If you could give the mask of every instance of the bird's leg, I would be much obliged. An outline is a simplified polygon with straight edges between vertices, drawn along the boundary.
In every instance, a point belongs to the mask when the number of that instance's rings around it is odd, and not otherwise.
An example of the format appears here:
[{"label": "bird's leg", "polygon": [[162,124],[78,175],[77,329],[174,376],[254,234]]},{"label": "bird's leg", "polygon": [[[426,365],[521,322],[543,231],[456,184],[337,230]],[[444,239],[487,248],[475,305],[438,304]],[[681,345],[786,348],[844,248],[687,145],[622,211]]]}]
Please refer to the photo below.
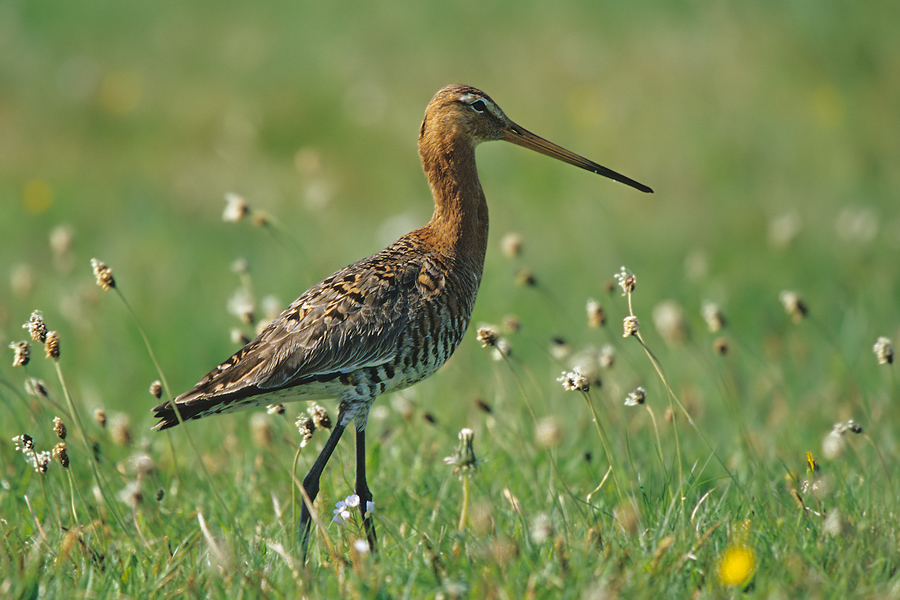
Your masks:
[{"label": "bird's leg", "polygon": [[338,443],[346,426],[343,422],[340,414],[329,437],[314,464],[304,479],[302,485],[309,499],[308,503],[304,500],[302,506],[299,533],[299,539],[302,553],[305,559],[309,541],[311,526],[311,518],[310,507],[315,500],[319,490],[320,477],[326,465]]},{"label": "bird's leg", "polygon": [[366,479],[366,460],[365,437],[365,429],[361,429],[357,428],[356,433],[356,493],[359,498],[360,504],[360,511],[364,516],[363,521],[367,539],[371,551],[375,553],[376,547],[376,537],[373,520],[371,515],[367,514],[369,502],[372,502],[373,497],[368,487]]}]

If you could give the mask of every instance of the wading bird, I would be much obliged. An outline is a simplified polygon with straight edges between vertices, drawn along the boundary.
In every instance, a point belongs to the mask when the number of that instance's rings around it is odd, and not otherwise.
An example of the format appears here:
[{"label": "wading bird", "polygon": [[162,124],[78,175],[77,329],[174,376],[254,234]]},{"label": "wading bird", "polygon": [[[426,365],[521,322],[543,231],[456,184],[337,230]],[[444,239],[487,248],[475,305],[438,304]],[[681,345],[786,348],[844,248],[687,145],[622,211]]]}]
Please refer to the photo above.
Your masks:
[{"label": "wading bird", "polygon": [[[481,279],[488,238],[488,206],[476,171],[475,146],[484,141],[505,140],[620,182],[644,192],[653,192],[650,188],[558,146],[530,132],[510,120],[488,95],[472,87],[453,84],[438,91],[427,107],[418,140],[420,158],[432,192],[435,208],[429,224],[405,235],[380,252],[337,271],[301,295],[251,342],[209,373],[189,391],[154,408],[157,429],[168,429],[182,421],[279,402],[333,397],[339,399],[339,415],[328,440],[302,483],[309,500],[302,506],[299,536],[304,555],[309,541],[312,503],[316,498],[321,475],[344,430],[352,423],[356,436],[356,492],[363,508],[373,498],[366,481],[365,429],[370,408],[378,395],[405,388],[435,373],[449,359],[467,329]],[[364,520],[368,542],[373,551],[376,539],[371,517]]]}]

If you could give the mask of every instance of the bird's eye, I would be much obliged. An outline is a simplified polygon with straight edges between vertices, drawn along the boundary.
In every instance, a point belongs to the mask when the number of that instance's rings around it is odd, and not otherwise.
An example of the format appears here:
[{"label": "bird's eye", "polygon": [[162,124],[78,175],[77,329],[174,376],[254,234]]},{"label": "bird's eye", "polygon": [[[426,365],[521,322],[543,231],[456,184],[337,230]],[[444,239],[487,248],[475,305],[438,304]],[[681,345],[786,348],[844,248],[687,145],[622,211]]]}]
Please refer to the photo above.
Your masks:
[{"label": "bird's eye", "polygon": [[486,105],[484,101],[480,99],[478,99],[471,104],[472,109],[479,113],[484,113],[487,109]]}]

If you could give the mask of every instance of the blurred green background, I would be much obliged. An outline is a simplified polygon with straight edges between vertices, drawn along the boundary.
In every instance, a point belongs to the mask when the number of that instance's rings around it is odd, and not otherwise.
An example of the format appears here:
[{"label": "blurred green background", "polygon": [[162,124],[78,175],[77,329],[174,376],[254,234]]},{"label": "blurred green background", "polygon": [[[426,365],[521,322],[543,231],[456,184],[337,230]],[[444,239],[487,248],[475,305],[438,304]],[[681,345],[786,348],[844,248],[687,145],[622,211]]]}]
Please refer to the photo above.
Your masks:
[{"label": "blurred green background", "polygon": [[[175,389],[184,390],[236,348],[228,334],[238,323],[226,306],[239,283],[230,266],[240,256],[248,259],[257,296],[275,295],[283,307],[314,282],[428,220],[432,205],[415,150],[423,108],[436,90],[449,83],[467,83],[485,89],[516,122],[556,142],[655,188],[652,197],[507,145],[490,143],[478,151],[480,173],[492,212],[491,244],[474,324],[517,314],[534,345],[532,369],[559,373],[543,353],[542,342],[557,334],[576,346],[597,341],[584,326],[584,301],[592,296],[612,303],[612,339],[624,308],[602,288],[623,263],[640,277],[635,310],[646,317],[649,339],[663,349],[649,324],[652,306],[668,297],[679,301],[694,332],[702,331],[701,303],[716,300],[727,314],[734,339],[777,361],[785,357],[765,336],[790,326],[776,297],[783,288],[797,289],[847,362],[840,372],[875,373],[870,347],[878,335],[898,336],[900,238],[900,42],[895,30],[900,11],[895,1],[754,3],[556,1],[427,3],[311,2],[60,2],[8,0],[0,5],[0,339],[23,339],[21,325],[35,308],[62,334],[64,367],[81,403],[120,409],[149,426],[147,386],[156,376],[125,309],[93,284],[89,258],[106,260],[146,330]],[[286,228],[297,243],[282,243],[258,227],[221,221],[226,192],[239,193]],[[427,396],[479,367],[484,355],[470,334],[445,380],[423,383],[424,405],[449,418],[448,431],[465,423],[447,403],[428,405]],[[704,371],[685,371],[691,361],[676,349],[663,355],[680,386]],[[499,250],[507,232],[521,234],[525,252],[512,261]],[[796,358],[799,373],[817,361],[813,337]],[[536,274],[538,288],[516,286],[514,273],[523,266]],[[50,367],[37,360],[32,373],[50,378]],[[824,383],[800,377],[796,392]],[[3,378],[21,381],[4,359]],[[834,415],[813,416],[827,425]],[[867,385],[853,380],[841,390]]]}]

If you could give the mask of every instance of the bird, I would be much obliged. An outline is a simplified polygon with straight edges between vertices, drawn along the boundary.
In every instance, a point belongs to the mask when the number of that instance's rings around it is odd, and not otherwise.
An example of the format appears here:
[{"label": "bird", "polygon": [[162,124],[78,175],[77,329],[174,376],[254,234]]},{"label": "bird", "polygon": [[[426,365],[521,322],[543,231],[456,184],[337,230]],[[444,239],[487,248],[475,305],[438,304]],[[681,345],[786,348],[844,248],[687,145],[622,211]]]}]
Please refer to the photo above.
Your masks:
[{"label": "bird", "polygon": [[[250,342],[212,370],[191,389],[153,409],[157,430],[164,430],[193,419],[287,401],[335,398],[339,401],[338,417],[317,459],[301,483],[305,492],[298,537],[305,558],[309,544],[313,504],[319,491],[320,478],[346,427],[355,429],[356,457],[355,492],[364,508],[374,499],[367,483],[365,433],[370,408],[378,395],[406,388],[434,374],[450,357],[466,333],[482,277],[489,231],[488,208],[476,168],[475,147],[482,142],[504,140],[649,193],[649,187],[541,138],[513,122],[485,92],[467,85],[450,85],[438,91],[427,106],[418,137],[418,152],[434,201],[434,214],[426,225],[406,234],[379,252],[339,270],[304,292]],[[372,518],[363,518],[369,548],[375,551],[377,539]]]}]

